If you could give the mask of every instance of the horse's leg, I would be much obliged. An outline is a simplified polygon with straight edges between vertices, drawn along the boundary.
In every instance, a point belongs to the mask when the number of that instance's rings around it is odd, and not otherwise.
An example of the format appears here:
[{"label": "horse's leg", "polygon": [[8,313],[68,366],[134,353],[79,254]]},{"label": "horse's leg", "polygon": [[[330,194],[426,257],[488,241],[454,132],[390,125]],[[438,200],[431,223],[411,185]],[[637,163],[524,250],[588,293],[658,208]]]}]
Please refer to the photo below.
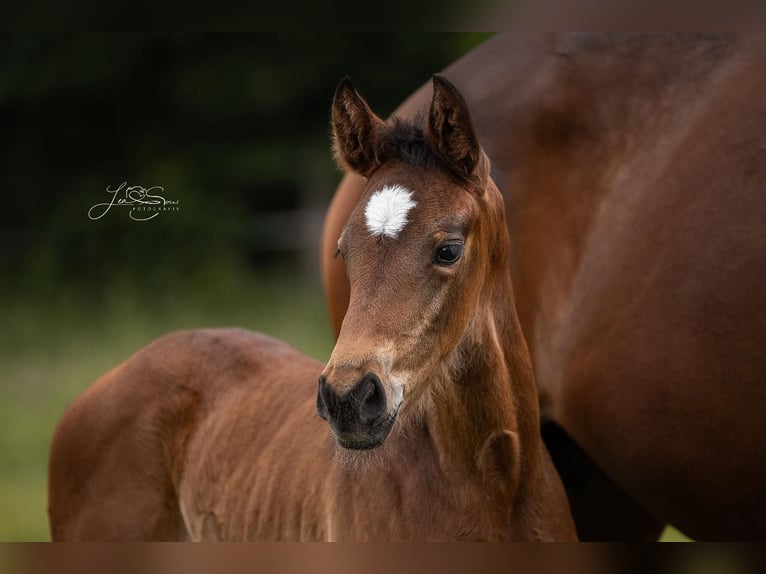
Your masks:
[{"label": "horse's leg", "polygon": [[584,541],[632,540],[656,540],[662,532],[664,524],[649,513],[608,478],[589,456],[560,426],[553,422],[545,422],[542,427],[543,438],[566,489],[579,538]]}]

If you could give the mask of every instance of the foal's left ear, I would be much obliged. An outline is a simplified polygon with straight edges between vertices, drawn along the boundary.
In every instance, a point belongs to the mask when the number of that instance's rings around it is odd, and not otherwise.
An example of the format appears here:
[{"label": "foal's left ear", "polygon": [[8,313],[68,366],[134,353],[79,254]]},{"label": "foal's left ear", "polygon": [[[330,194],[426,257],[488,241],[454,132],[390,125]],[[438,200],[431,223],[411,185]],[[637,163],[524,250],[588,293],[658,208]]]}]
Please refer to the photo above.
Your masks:
[{"label": "foal's left ear", "polygon": [[441,75],[433,75],[433,96],[429,112],[427,136],[431,145],[440,153],[461,176],[470,177],[478,170],[482,169],[483,154],[473,127],[466,102],[455,86]]},{"label": "foal's left ear", "polygon": [[378,165],[377,155],[376,151],[377,147],[378,135],[385,125],[379,117],[373,113],[366,102],[357,91],[347,76],[338,85],[333,100],[331,113],[335,158],[342,167],[353,170],[366,178]]}]

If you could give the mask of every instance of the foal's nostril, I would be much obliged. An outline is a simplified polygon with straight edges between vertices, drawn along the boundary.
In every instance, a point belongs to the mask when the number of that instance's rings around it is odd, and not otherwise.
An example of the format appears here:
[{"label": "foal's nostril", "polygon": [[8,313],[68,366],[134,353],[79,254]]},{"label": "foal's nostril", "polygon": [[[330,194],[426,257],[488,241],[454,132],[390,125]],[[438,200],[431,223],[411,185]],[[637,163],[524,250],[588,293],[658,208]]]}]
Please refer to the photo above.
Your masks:
[{"label": "foal's nostril", "polygon": [[368,373],[347,392],[342,395],[338,395],[332,384],[328,382],[325,376],[320,376],[318,382],[316,405],[318,415],[337,429],[348,429],[360,424],[369,425],[378,421],[386,414],[386,395],[380,380],[374,373]]},{"label": "foal's nostril", "polygon": [[369,373],[351,390],[351,394],[359,406],[359,415],[361,420],[366,423],[371,423],[375,421],[385,414],[386,410],[386,399],[384,390],[379,378],[374,373]]},{"label": "foal's nostril", "polygon": [[333,409],[336,398],[336,396],[330,385],[327,385],[326,377],[322,375],[318,379],[317,402],[317,412],[319,416],[325,420],[328,420],[330,414],[330,410]]}]

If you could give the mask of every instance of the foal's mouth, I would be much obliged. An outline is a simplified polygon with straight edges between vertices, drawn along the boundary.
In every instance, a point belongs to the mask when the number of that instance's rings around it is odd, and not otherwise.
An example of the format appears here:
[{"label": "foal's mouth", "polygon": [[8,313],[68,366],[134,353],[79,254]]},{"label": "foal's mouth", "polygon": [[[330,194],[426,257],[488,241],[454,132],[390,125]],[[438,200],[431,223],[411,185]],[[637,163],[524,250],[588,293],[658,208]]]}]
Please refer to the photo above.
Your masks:
[{"label": "foal's mouth", "polygon": [[383,420],[377,421],[368,427],[363,429],[357,429],[356,432],[338,432],[331,423],[332,432],[337,444],[344,449],[353,450],[370,450],[381,446],[389,435],[396,421],[400,404],[393,412],[386,416]]}]

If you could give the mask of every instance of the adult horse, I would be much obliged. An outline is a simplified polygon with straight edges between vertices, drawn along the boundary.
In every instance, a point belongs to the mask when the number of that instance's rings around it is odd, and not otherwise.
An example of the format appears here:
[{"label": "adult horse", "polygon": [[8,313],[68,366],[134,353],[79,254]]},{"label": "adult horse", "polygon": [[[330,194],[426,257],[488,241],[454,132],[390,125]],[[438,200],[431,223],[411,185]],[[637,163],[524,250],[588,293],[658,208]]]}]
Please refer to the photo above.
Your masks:
[{"label": "adult horse", "polygon": [[423,540],[572,540],[576,536],[563,487],[540,438],[538,407],[530,359],[517,318],[508,308],[506,296],[511,290],[503,199],[489,176],[487,159],[477,142],[463,98],[448,82],[437,77],[426,128],[406,123],[385,126],[346,80],[339,85],[332,111],[337,156],[343,164],[369,177],[363,201],[350,217],[337,248],[351,281],[351,302],[337,343],[326,367],[275,340],[238,330],[203,330],[172,334],[154,342],[97,381],[69,409],[58,426],[51,450],[48,506],[54,540],[102,539]]},{"label": "adult horse", "polygon": [[[511,245],[509,264],[516,294],[504,297],[509,312],[517,312],[532,356],[539,393],[545,439],[566,486],[581,539],[655,538],[666,522],[699,539],[766,538],[766,178],[766,43],[763,37],[550,35],[534,37],[495,36],[444,71],[466,97],[480,140],[492,162],[492,178],[504,194]],[[364,178],[347,174],[334,196],[326,221],[323,239],[323,272],[333,324],[339,329],[348,301],[348,284],[341,263],[331,257],[342,228],[362,193]],[[407,120],[423,112],[431,88],[424,85],[394,113]]]}]

